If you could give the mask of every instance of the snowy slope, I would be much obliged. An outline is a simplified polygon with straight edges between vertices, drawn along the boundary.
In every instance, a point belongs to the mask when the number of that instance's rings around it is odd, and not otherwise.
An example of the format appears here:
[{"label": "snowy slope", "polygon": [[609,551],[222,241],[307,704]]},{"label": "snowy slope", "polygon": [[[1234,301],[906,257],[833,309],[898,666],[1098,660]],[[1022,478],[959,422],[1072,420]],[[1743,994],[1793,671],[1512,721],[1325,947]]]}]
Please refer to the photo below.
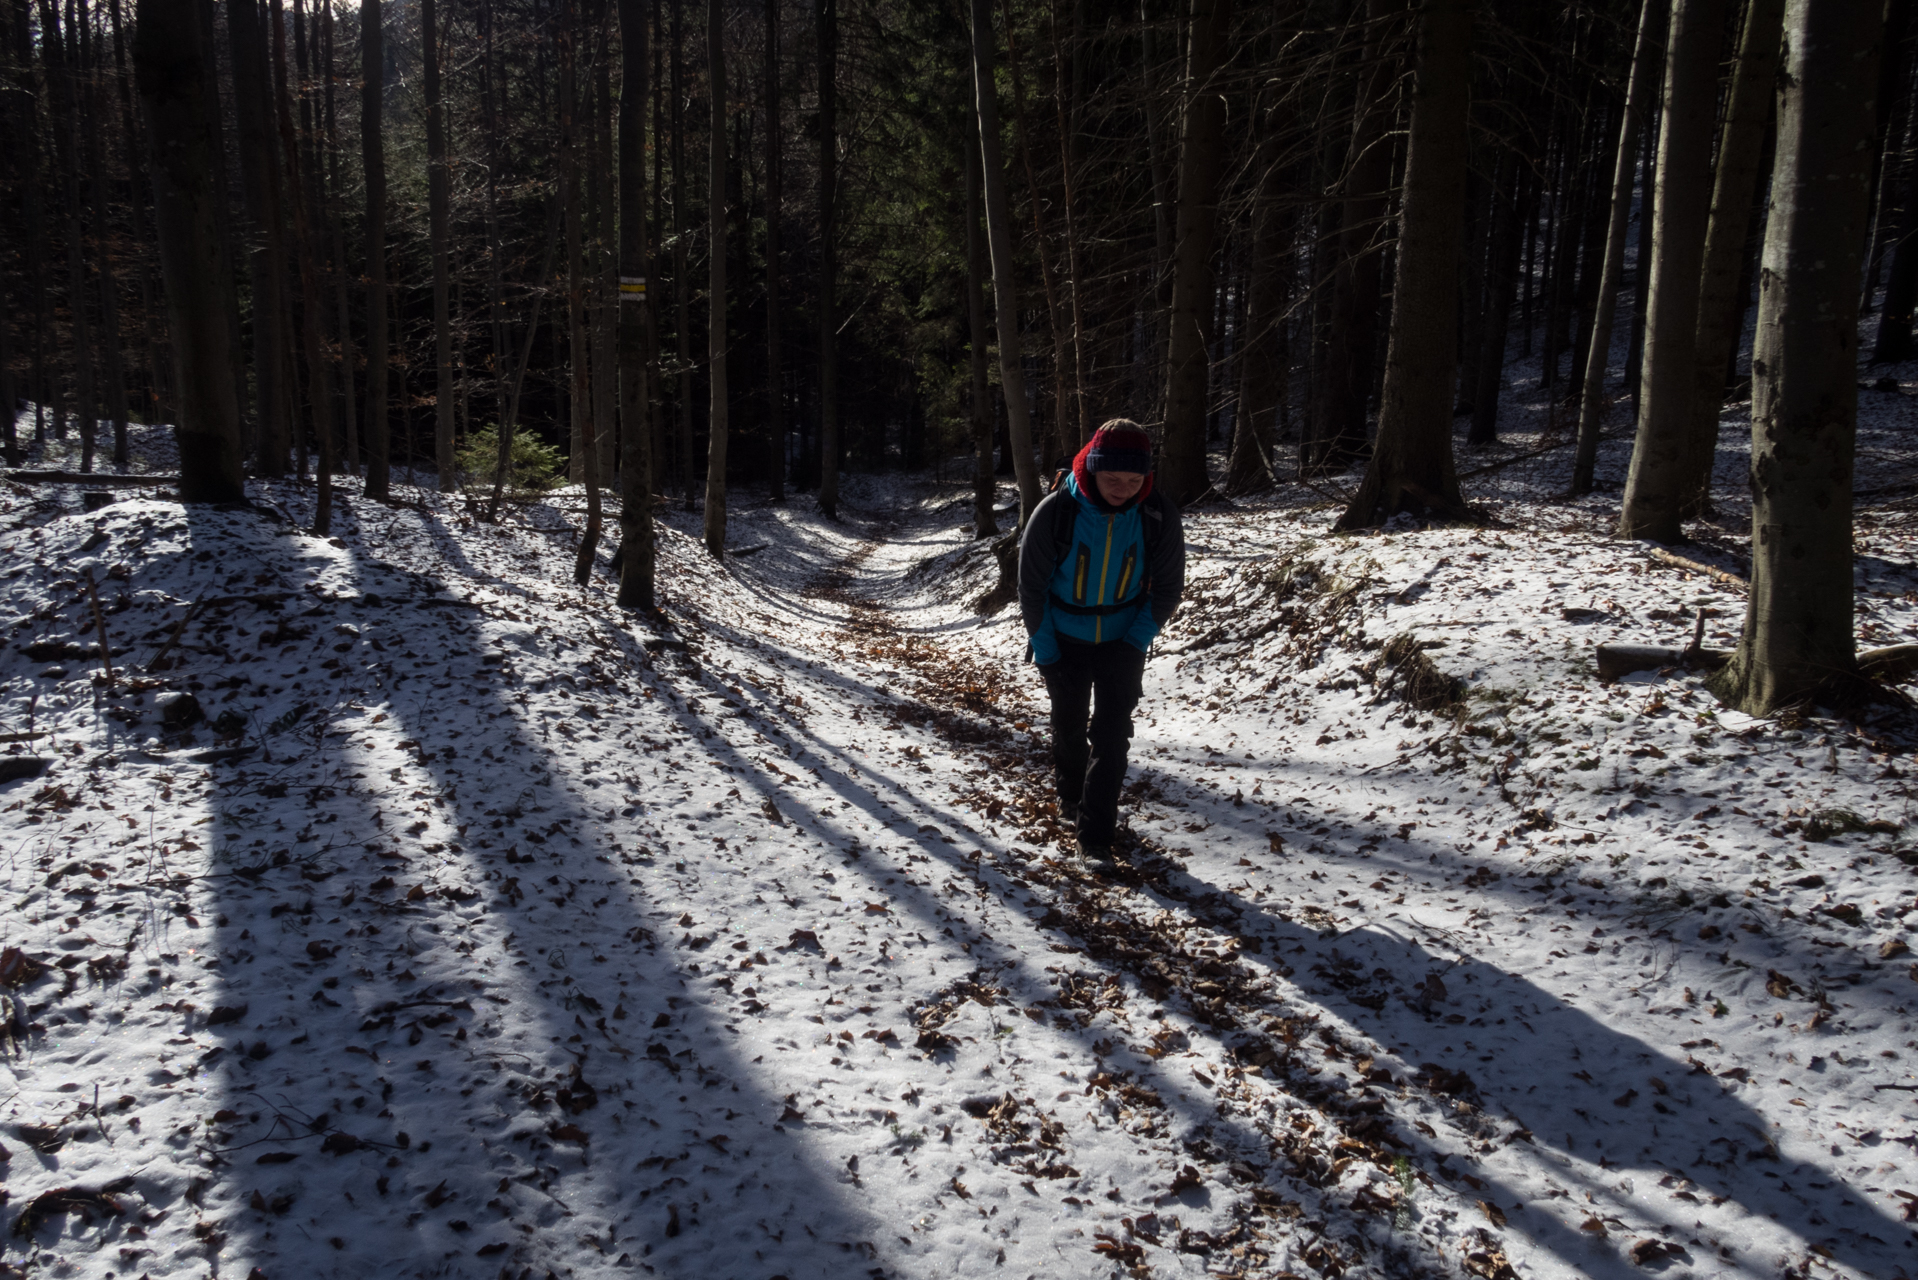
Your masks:
[{"label": "snowy slope", "polygon": [[[566,495],[491,527],[423,490],[390,507],[348,496],[331,541],[305,533],[311,490],[261,487],[262,511],[191,511],[150,492],[83,514],[71,493],[2,485],[5,726],[46,771],[0,787],[7,855],[0,977],[13,1008],[0,1127],[10,1226],[4,1262],[30,1275],[581,1276],[1769,1275],[1910,1273],[1916,1107],[1904,723],[1758,722],[1724,713],[1679,671],[1599,686],[1590,659],[1599,639],[1683,640],[1700,605],[1728,637],[1743,600],[1606,536],[1604,501],[1518,506],[1543,486],[1511,467],[1478,491],[1513,527],[1326,540],[1327,513],[1280,499],[1190,512],[1190,600],[1150,663],[1126,815],[1151,852],[1136,871],[1100,879],[1067,858],[1050,803],[1042,695],[1011,613],[973,613],[993,574],[958,489],[853,478],[842,523],[737,497],[729,560],[706,557],[690,514],[668,513],[658,619],[621,615],[606,582],[572,588]],[[1914,635],[1906,517],[1891,506],[1873,515],[1860,569],[1884,643]],[[170,729],[162,702],[192,692],[203,718]],[[116,653],[111,686],[99,674],[99,621]]]}]

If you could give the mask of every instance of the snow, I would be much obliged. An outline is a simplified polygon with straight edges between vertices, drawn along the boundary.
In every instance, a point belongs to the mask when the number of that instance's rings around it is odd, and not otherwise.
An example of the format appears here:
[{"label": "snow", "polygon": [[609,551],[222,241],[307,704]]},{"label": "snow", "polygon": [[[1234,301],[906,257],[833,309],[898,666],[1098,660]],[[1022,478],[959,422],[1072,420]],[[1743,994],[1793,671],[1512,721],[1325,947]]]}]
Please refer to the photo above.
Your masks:
[{"label": "snow", "polygon": [[[480,524],[459,498],[404,486],[383,506],[343,481],[331,539],[310,535],[311,487],[255,483],[256,510],[187,509],[153,488],[84,513],[73,489],[0,484],[7,751],[51,760],[42,775],[0,785],[9,1035],[0,1116],[9,1221],[5,1262],[29,1275],[673,1276],[1896,1275],[1911,1273],[1917,1147],[1908,720],[1734,716],[1679,670],[1597,683],[1592,649],[1606,639],[1682,644],[1700,607],[1721,644],[1740,625],[1742,597],[1609,536],[1615,492],[1562,500],[1563,449],[1471,482],[1503,527],[1328,538],[1329,505],[1309,492],[1189,511],[1189,598],[1149,663],[1124,814],[1148,851],[1138,869],[1103,878],[1074,863],[1051,805],[1043,694],[1012,611],[974,613],[996,572],[960,485],[848,476],[840,521],[734,494],[729,559],[706,556],[694,513],[664,510],[658,618],[619,612],[609,579],[571,586],[573,491]],[[1871,644],[1918,638],[1908,499],[1889,498],[1860,517],[1861,635]],[[1890,484],[1909,463],[1907,388],[1862,395],[1861,452]],[[1722,514],[1692,558],[1738,567],[1737,411],[1727,413]],[[1460,702],[1424,699],[1407,651],[1464,683]],[[1504,458],[1543,442],[1518,387]],[[160,699],[190,691],[205,719],[170,729]],[[116,656],[104,681],[90,580]],[[1626,444],[1609,443],[1600,478],[1618,484]],[[151,470],[165,433],[135,428]]]}]

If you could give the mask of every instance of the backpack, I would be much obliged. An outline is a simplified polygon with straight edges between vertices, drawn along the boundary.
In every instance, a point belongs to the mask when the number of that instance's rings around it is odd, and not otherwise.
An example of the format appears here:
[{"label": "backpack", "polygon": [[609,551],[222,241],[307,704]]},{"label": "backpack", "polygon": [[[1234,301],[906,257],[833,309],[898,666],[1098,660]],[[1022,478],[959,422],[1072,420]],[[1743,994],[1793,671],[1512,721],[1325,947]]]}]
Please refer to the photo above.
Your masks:
[{"label": "backpack", "polygon": [[[1055,544],[1064,545],[1070,542],[1076,523],[1077,505],[1075,501],[1065,500],[1054,504],[1053,529]],[[1164,521],[1162,516],[1142,503],[1140,509],[1145,548],[1145,558],[1148,565],[1153,561],[1163,529]],[[1071,473],[1069,468],[1061,468],[1054,472],[1046,491],[1048,497],[1063,490],[1065,478]]]},{"label": "backpack", "polygon": [[[1073,604],[1062,599],[1055,593],[1049,593],[1052,604],[1066,611],[1078,614],[1109,614],[1136,607],[1149,596],[1151,586],[1150,571],[1164,527],[1164,519],[1160,512],[1142,503],[1140,507],[1141,526],[1145,553],[1139,592],[1125,601],[1105,606],[1086,606]],[[1055,504],[1052,517],[1055,545],[1069,546],[1076,526],[1077,502],[1068,496]],[[1070,469],[1055,470],[1047,489],[1047,497],[1060,493]]]}]

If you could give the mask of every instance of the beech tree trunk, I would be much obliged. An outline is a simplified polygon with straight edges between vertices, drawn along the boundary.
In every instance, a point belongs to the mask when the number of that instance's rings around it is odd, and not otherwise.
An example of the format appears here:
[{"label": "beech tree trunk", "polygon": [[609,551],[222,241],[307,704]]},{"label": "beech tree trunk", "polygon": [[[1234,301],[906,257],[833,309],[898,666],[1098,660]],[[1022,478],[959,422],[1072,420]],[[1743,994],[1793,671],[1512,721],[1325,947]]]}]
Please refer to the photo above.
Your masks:
[{"label": "beech tree trunk", "polygon": [[285,475],[290,447],[287,347],[284,327],[286,267],[276,141],[273,133],[268,51],[255,0],[231,0],[227,10],[245,214],[252,231],[248,262],[253,298],[252,321],[257,408],[254,464],[257,475],[272,477]]},{"label": "beech tree trunk", "polygon": [[1753,364],[1752,577],[1743,635],[1733,658],[1709,685],[1726,704],[1760,717],[1812,697],[1850,694],[1858,678],[1853,625],[1854,591],[1851,483],[1855,444],[1858,283],[1869,202],[1870,149],[1882,9],[1852,0],[1789,0],[1785,14],[1785,75],[1781,78],[1773,204],[1765,242]]},{"label": "beech tree trunk", "polygon": [[194,0],[138,0],[133,48],[136,83],[146,115],[149,169],[153,177],[156,224],[176,364],[177,414],[175,429],[180,455],[180,496],[187,503],[241,502],[245,498],[238,408],[231,373],[233,355],[228,317],[234,306],[221,265],[215,204],[221,198],[211,126],[215,90],[210,54],[203,41]]},{"label": "beech tree trunk", "polygon": [[704,539],[710,555],[723,559],[727,520],[726,493],[728,437],[727,330],[727,229],[726,225],[728,109],[724,52],[724,8],[722,0],[708,0],[708,54],[710,90],[708,204],[709,266],[709,309],[708,332],[709,441],[704,518]]},{"label": "beech tree trunk", "polygon": [[[1002,390],[1007,412],[1009,444],[1021,498],[1020,531],[1041,497],[1035,461],[1019,334],[1019,304],[1014,272],[1010,205],[1002,156],[989,0],[971,0],[972,69],[988,243],[992,268]],[[1203,419],[1199,446],[1203,451]]]},{"label": "beech tree trunk", "polygon": [[1683,541],[1682,526],[1696,371],[1701,261],[1709,218],[1710,164],[1716,105],[1716,68],[1726,0],[1673,0],[1663,99],[1663,120],[1654,205],[1641,397],[1635,444],[1619,524],[1620,537],[1668,543]]},{"label": "beech tree trunk", "polygon": [[1172,266],[1172,296],[1169,310],[1165,425],[1156,481],[1174,502],[1183,505],[1197,500],[1210,489],[1206,452],[1206,414],[1210,367],[1207,318],[1214,301],[1213,251],[1225,125],[1225,97],[1211,81],[1227,58],[1232,0],[1194,0],[1187,59]]},{"label": "beech tree trunk", "polygon": [[1695,346],[1694,385],[1685,474],[1681,479],[1682,516],[1695,518],[1707,509],[1729,364],[1735,355],[1743,320],[1743,261],[1769,121],[1780,50],[1785,0],[1750,0],[1718,145],[1717,164],[1701,271]]},{"label": "beech tree trunk", "polygon": [[617,602],[623,608],[651,611],[655,606],[655,550],[652,513],[654,459],[652,430],[649,422],[651,369],[648,357],[648,255],[646,211],[644,115],[648,90],[648,29],[643,0],[618,0],[622,60],[622,93],[619,111],[619,333],[621,444],[620,583]]},{"label": "beech tree trunk", "polygon": [[[1669,13],[1665,0],[1641,0],[1641,13],[1620,131],[1612,184],[1606,247],[1594,305],[1592,331],[1583,381],[1571,493],[1589,493],[1593,484],[1597,449],[1606,403],[1604,375],[1607,370],[1621,282],[1635,178],[1639,155],[1638,136],[1662,69],[1663,39]],[[1638,271],[1642,294],[1648,259],[1642,239]]]}]

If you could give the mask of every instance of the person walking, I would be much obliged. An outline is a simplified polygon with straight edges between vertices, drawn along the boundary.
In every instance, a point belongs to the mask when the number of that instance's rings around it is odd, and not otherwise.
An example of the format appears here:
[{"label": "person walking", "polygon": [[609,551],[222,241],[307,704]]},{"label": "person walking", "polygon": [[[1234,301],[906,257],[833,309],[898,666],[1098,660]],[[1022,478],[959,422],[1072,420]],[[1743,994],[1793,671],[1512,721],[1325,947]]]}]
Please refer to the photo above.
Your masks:
[{"label": "person walking", "polygon": [[1153,490],[1152,439],[1136,422],[1115,418],[1102,425],[1075,458],[1068,476],[1034,508],[1020,543],[1018,597],[1031,659],[1037,664],[1049,694],[1056,788],[1061,817],[1075,829],[1079,854],[1096,865],[1108,868],[1121,848],[1117,812],[1146,660],[1152,641],[1177,610],[1184,588],[1184,546],[1178,509],[1166,496]]}]

